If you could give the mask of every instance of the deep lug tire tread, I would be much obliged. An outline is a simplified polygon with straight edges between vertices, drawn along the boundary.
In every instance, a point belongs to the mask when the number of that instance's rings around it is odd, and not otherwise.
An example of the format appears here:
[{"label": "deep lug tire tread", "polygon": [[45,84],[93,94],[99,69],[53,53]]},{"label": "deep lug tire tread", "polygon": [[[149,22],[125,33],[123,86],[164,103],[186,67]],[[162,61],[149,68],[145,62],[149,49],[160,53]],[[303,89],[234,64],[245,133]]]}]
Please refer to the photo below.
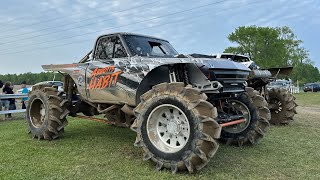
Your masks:
[{"label": "deep lug tire tread", "polygon": [[269,91],[269,99],[275,98],[279,100],[282,104],[282,111],[279,113],[278,114],[271,110],[271,118],[270,123],[274,125],[286,125],[293,121],[294,120],[293,118],[296,113],[297,115],[296,107],[298,106],[296,102],[295,101],[296,98],[288,91],[286,89],[274,88]]},{"label": "deep lug tire tread", "polygon": [[29,112],[31,103],[27,107],[27,119],[31,133],[33,138],[37,138],[39,140],[43,139],[47,140],[51,140],[56,139],[62,136],[65,127],[68,123],[66,116],[70,113],[67,109],[67,105],[66,101],[62,97],[62,93],[58,92],[56,88],[45,86],[35,87],[29,94],[29,102],[35,99],[41,99],[47,108],[46,111],[46,116],[44,122],[42,126],[38,128],[33,126],[31,122]]},{"label": "deep lug tire tread", "polygon": [[[251,121],[252,121],[246,130],[245,130],[241,133],[230,135],[230,133],[224,132],[222,128],[221,141],[227,144],[228,145],[235,145],[240,147],[246,145],[255,145],[264,137],[268,130],[270,126],[269,121],[271,117],[270,111],[267,107],[268,104],[264,98],[256,91],[252,88],[248,87],[246,89],[246,93],[241,94],[240,96],[245,96],[242,98],[248,99],[253,106],[254,109],[252,110],[251,114]],[[252,113],[255,113],[255,115],[253,114]]]},{"label": "deep lug tire tread", "polygon": [[[164,168],[170,169],[174,173],[187,170],[192,173],[201,169],[208,163],[210,158],[214,156],[219,146],[216,139],[220,138],[221,127],[214,119],[217,115],[215,107],[211,104],[205,101],[207,97],[198,90],[189,86],[185,87],[183,83],[163,83],[155,86],[150,90],[141,96],[141,102],[134,110],[136,117],[137,117],[131,127],[133,131],[137,132],[136,140],[134,145],[137,146],[142,147],[145,152],[143,159],[146,160],[152,160],[156,165],[156,169],[160,170]],[[142,136],[141,128],[144,120],[146,121],[143,117],[150,105],[159,100],[159,98],[173,98],[184,103],[187,107],[195,116],[195,121],[196,136],[192,140],[191,149],[184,151],[182,157],[178,160],[173,160],[163,159],[157,156],[149,150]]]}]

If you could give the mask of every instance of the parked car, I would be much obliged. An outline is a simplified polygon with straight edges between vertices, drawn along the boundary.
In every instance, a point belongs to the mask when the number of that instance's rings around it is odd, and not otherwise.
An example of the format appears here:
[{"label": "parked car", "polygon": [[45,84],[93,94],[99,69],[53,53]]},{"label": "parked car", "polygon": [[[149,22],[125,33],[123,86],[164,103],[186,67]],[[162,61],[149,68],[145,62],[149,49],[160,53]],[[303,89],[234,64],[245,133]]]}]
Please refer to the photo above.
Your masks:
[{"label": "parked car", "polygon": [[[59,81],[42,81],[44,82],[40,82],[32,86],[35,86],[43,84],[50,84],[52,86],[56,86],[58,87],[58,91],[63,91],[63,82]],[[20,89],[16,91],[17,94],[21,94],[22,93],[22,89]],[[29,93],[32,89],[32,87],[29,87],[28,89]]]},{"label": "parked car", "polygon": [[308,91],[312,92],[316,92],[320,91],[320,83],[309,83],[305,85],[303,89],[305,93],[306,92],[310,92]]},{"label": "parked car", "polygon": [[[20,89],[16,91],[17,94],[21,94],[23,89]],[[30,88],[27,88],[29,92],[32,90],[32,87],[28,87]]]},{"label": "parked car", "polygon": [[290,86],[292,86],[290,81],[286,80],[275,80],[277,81],[273,81],[268,84],[270,85],[267,85],[267,89],[270,90],[273,88],[281,88],[286,89],[288,90]]}]

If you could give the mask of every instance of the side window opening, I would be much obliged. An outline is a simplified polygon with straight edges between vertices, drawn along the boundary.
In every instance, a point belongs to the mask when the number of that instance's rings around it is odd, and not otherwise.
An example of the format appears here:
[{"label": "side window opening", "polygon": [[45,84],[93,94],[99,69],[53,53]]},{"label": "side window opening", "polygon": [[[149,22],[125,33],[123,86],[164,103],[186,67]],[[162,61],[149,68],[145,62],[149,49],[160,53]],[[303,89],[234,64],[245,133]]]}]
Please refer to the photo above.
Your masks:
[{"label": "side window opening", "polygon": [[224,58],[226,59],[229,58],[225,55],[221,55],[221,58]]},{"label": "side window opening", "polygon": [[113,57],[116,58],[128,57],[127,56],[125,49],[122,44],[120,40],[121,39],[118,39],[115,44],[114,47],[114,53]]},{"label": "side window opening", "polygon": [[238,62],[248,62],[249,60],[249,58],[241,56],[236,56],[235,60]]},{"label": "side window opening", "polygon": [[221,58],[230,59],[228,58],[232,59],[233,55],[221,55]]},{"label": "side window opening", "polygon": [[119,37],[118,36],[115,36],[111,37],[104,37],[100,38],[96,48],[95,57],[97,59],[105,59],[118,58],[127,57],[126,51],[125,50],[123,46]]}]

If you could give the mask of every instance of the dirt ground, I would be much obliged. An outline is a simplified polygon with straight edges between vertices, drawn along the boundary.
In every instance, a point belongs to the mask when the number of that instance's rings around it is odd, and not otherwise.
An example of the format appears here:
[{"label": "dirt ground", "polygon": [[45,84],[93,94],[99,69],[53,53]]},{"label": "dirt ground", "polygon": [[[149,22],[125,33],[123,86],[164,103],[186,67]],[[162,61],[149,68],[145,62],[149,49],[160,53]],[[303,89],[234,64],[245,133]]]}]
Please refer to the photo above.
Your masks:
[{"label": "dirt ground", "polygon": [[299,113],[304,113],[316,115],[320,115],[320,107],[303,107],[299,106],[298,105],[297,110]]}]

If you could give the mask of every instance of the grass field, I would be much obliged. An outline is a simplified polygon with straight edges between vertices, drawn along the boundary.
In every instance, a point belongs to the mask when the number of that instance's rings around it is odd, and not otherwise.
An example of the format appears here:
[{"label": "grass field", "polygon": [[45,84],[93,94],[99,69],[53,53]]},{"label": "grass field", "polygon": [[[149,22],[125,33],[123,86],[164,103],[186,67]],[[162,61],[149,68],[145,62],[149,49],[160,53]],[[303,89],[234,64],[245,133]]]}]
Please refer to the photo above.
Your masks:
[{"label": "grass field", "polygon": [[295,122],[287,126],[277,127],[272,127],[267,135],[257,146],[240,148],[231,146],[221,145],[216,155],[203,170],[195,174],[181,173],[172,175],[170,171],[156,171],[152,162],[142,161],[142,150],[132,146],[136,136],[132,130],[114,127],[106,124],[72,118],[68,118],[69,122],[64,137],[54,141],[39,141],[31,138],[31,134],[27,134],[27,123],[22,120],[0,122],[0,179],[320,179],[320,93],[297,94],[297,102],[301,105],[298,109],[299,114],[295,117]]},{"label": "grass field", "polygon": [[306,93],[302,93],[295,95],[297,99],[298,100],[296,100],[299,105],[300,106],[315,107],[319,107],[320,109],[320,94],[319,92],[315,93],[310,92]]}]

